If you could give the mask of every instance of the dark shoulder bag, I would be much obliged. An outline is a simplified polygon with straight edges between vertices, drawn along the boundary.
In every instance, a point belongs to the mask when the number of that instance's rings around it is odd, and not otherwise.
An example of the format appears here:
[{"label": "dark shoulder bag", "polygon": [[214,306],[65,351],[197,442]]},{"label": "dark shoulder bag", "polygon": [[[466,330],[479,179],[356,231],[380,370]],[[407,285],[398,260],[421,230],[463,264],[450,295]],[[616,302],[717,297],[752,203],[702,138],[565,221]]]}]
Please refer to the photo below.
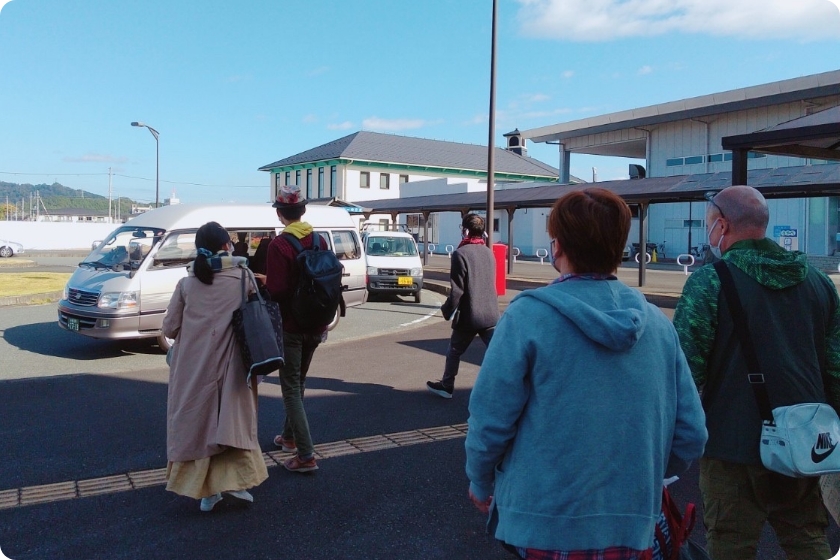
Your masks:
[{"label": "dark shoulder bag", "polygon": [[[249,381],[252,375],[267,375],[283,367],[284,363],[284,354],[282,321],[278,304],[263,297],[251,270],[242,269],[241,288],[242,298],[240,306],[233,314],[232,325]],[[246,287],[246,275],[255,291],[249,297]]]}]

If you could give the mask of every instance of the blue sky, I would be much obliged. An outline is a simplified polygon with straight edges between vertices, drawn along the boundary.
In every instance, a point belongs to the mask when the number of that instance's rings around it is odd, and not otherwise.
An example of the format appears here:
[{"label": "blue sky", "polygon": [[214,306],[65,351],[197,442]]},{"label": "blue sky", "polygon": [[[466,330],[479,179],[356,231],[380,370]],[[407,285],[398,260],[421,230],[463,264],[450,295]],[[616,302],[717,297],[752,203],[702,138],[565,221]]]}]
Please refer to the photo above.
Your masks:
[{"label": "blue sky", "polygon": [[[155,200],[155,140],[149,132],[129,125],[140,120],[160,131],[160,199],[175,190],[183,202],[222,201],[257,202],[268,200],[269,177],[256,168],[359,130],[367,130],[485,145],[488,135],[491,0],[317,0],[187,1],[173,0],[0,0],[0,181],[60,184],[108,195],[108,168],[112,168],[114,193],[143,201]],[[499,0],[496,145],[504,145],[502,134],[515,128],[528,129],[648,105],[840,69],[840,8],[829,0]],[[596,165],[600,181],[627,177],[627,159],[572,156],[571,173],[589,180]],[[556,147],[529,144],[529,154],[557,166]]]}]

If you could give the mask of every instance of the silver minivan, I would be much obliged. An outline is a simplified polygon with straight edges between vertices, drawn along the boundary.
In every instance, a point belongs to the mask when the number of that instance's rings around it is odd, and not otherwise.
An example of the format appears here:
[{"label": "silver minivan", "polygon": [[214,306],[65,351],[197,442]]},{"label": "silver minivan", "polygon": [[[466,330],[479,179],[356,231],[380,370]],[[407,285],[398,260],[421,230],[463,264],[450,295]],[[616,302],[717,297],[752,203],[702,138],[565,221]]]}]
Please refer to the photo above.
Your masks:
[{"label": "silver minivan", "polygon": [[[121,339],[156,337],[162,350],[167,350],[172,342],[161,334],[162,321],[169,301],[179,279],[186,276],[186,266],[196,257],[195,234],[200,225],[216,220],[226,228],[235,242],[240,236],[246,241],[250,238],[248,257],[256,262],[263,246],[283,229],[275,210],[269,205],[201,205],[179,204],[159,208],[137,216],[115,230],[84,259],[68,281],[58,307],[58,323],[64,329],[94,338]],[[330,328],[334,328],[347,307],[360,305],[367,300],[365,254],[354,222],[345,209],[309,204],[303,219],[325,238],[344,266],[342,301]]]}]

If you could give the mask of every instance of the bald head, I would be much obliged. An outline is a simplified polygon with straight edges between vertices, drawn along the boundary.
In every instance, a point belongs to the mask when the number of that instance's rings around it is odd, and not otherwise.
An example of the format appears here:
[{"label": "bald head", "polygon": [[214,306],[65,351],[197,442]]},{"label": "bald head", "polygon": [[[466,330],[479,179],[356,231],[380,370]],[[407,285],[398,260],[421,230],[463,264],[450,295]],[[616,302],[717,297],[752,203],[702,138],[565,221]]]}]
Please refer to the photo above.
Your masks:
[{"label": "bald head", "polygon": [[742,239],[759,239],[764,238],[769,220],[769,212],[766,201],[762,194],[754,188],[744,185],[735,185],[727,188],[719,192],[713,199],[708,209],[707,220],[711,222],[720,217],[727,222],[730,230],[730,238],[735,237]]}]

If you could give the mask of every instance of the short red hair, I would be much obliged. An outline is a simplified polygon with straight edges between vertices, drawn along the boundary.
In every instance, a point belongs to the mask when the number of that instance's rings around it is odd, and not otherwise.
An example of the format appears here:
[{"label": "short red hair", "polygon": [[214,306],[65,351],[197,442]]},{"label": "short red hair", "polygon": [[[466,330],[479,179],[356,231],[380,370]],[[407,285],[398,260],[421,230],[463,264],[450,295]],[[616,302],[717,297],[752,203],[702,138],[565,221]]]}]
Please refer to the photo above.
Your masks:
[{"label": "short red hair", "polygon": [[548,226],[549,234],[557,243],[577,273],[613,274],[621,263],[629,232],[631,220],[631,212],[627,204],[618,196],[612,192],[602,188],[588,188],[583,190],[571,192],[558,199],[554,204],[550,213]]}]

